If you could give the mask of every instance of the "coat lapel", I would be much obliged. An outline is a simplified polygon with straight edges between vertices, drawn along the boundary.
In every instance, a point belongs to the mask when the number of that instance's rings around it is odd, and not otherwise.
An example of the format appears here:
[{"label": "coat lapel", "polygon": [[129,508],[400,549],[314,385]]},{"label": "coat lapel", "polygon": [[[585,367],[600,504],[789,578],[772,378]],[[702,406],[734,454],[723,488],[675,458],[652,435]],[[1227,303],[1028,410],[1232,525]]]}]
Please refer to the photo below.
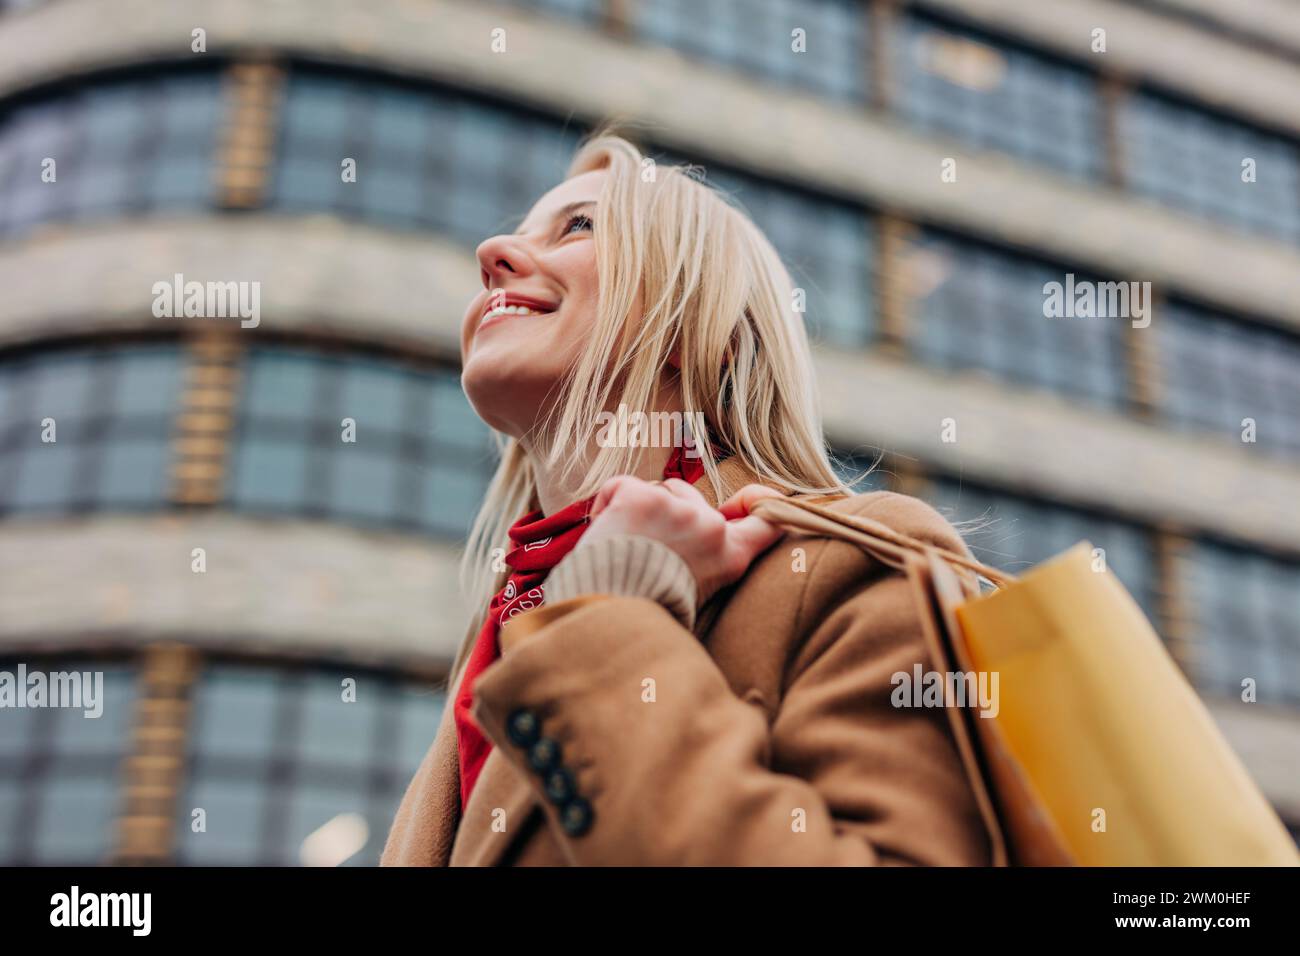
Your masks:
[{"label": "coat lapel", "polygon": [[450,860],[452,866],[494,866],[508,848],[528,829],[532,816],[542,812],[527,781],[503,754],[500,746],[493,746],[475,784],[458,829]]},{"label": "coat lapel", "polygon": [[381,857],[384,866],[444,866],[448,863],[459,820],[459,772],[456,736],[451,701],[449,695],[443,709],[435,739],[402,800]]},{"label": "coat lapel", "polygon": [[[453,807],[445,819],[448,827],[456,827],[449,862],[451,866],[491,866],[496,864],[517,839],[532,829],[533,816],[543,813],[526,777],[512,765],[496,745],[489,753],[457,827],[454,807],[459,801],[459,771],[455,751],[455,730],[452,722],[449,735],[452,760],[440,762],[449,778],[437,781],[438,791],[452,795]],[[718,465],[722,496],[715,496],[709,482],[702,478],[695,485],[713,508],[745,485],[759,480],[738,460],[728,458]],[[448,709],[454,699],[454,694],[448,697]]]}]

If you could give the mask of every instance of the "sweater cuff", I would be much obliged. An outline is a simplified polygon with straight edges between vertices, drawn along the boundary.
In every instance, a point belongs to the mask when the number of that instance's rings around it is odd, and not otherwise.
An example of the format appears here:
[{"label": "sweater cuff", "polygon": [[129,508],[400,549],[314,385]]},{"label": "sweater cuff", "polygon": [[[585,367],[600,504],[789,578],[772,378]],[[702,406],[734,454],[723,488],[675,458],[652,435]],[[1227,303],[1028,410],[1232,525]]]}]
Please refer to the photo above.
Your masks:
[{"label": "sweater cuff", "polygon": [[581,543],[550,572],[543,585],[546,604],[558,603],[585,594],[604,594],[629,597],[643,597],[661,604],[689,631],[694,628],[697,596],[697,587],[692,573],[683,559],[665,544],[643,535],[613,535],[587,545]]}]

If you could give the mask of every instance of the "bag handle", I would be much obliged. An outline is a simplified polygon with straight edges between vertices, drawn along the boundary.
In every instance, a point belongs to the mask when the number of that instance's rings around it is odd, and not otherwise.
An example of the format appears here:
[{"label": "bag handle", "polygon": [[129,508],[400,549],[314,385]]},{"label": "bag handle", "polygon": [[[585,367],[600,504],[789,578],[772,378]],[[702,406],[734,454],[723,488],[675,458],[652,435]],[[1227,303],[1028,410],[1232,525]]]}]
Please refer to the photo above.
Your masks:
[{"label": "bag handle", "polygon": [[900,533],[875,520],[834,510],[821,503],[841,499],[845,495],[827,495],[810,498],[776,497],[759,499],[749,512],[786,527],[818,535],[841,539],[858,545],[884,563],[900,571],[907,572],[907,554],[917,554],[924,558],[934,554],[950,565],[981,575],[1000,587],[1016,582],[1014,576],[957,553]]}]

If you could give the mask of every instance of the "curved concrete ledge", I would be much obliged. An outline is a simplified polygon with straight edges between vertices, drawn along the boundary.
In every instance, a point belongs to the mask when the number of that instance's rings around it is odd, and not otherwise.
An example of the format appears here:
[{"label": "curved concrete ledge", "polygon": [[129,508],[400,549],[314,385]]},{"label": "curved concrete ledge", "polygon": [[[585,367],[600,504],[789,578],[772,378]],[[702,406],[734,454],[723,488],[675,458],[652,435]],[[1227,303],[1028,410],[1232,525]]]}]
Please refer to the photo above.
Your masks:
[{"label": "curved concrete ledge", "polygon": [[1152,0],[1158,12],[1167,11],[1217,25],[1268,45],[1291,56],[1300,56],[1300,8],[1290,0],[1234,0],[1230,4],[1218,0]]},{"label": "curved concrete ledge", "polygon": [[[1175,431],[1083,408],[1051,393],[1015,391],[980,375],[941,372],[879,357],[820,351],[817,356],[827,433],[838,443],[866,442],[952,474],[1128,517],[1143,524],[1165,523],[1187,532],[1208,531],[1300,557],[1300,464],[1252,452],[1225,440]],[[956,442],[942,442],[942,421],[950,417],[956,421]],[[871,394],[889,397],[880,403],[864,400]]]},{"label": "curved concrete ledge", "polygon": [[[505,6],[438,0],[391,0],[360,6],[344,0],[226,0],[214,6],[197,0],[61,0],[0,21],[0,94],[58,76],[154,59],[190,58],[190,29],[205,27],[210,55],[272,52],[369,66],[501,95],[562,117],[628,118],[665,146],[760,173],[798,181],[928,221],[992,237],[1124,280],[1156,282],[1231,308],[1300,324],[1300,249],[1242,233],[1225,242],[1225,229],[1110,190],[1083,187],[1022,163],[946,141],[925,138],[874,114],[771,87],[684,58],[671,50],[630,45],[601,33]],[[1281,100],[1276,117],[1300,125],[1289,91],[1300,88],[1300,67],[1280,60],[1273,70],[1259,68],[1253,53],[1250,68],[1218,89],[1219,100],[1252,92],[1240,106]],[[1236,47],[1204,36],[1201,43],[1219,44],[1209,58],[1168,55],[1161,62],[1181,63],[1188,76],[1216,75]],[[1146,44],[1162,42],[1147,29],[1140,42],[1114,35],[1111,48],[1130,50],[1134,68],[1144,62]],[[958,182],[940,182],[940,163],[949,156],[958,160]],[[506,30],[507,52],[494,55],[488,46],[493,29]],[[1109,3],[1114,17],[1136,16],[1138,12]]]},{"label": "curved concrete ledge", "polygon": [[[427,234],[396,233],[324,217],[206,215],[185,219],[149,219],[53,228],[22,242],[0,246],[0,344],[15,344],[66,334],[151,330],[191,332],[205,324],[224,323],[252,344],[258,335],[308,333],[384,343],[418,353],[459,357],[459,323],[467,302],[480,287],[472,254],[459,245]],[[260,282],[260,324],[242,329],[239,319],[154,318],[152,284],[171,280],[177,272],[187,280]]]},{"label": "curved concrete ledge", "polygon": [[[54,650],[178,639],[200,647],[290,656],[299,655],[371,662],[414,661],[433,666],[449,666],[468,621],[457,589],[455,548],[409,535],[360,531],[339,525],[259,518],[218,512],[199,515],[104,515],[71,519],[13,518],[0,523],[0,648]],[[206,573],[191,571],[191,550],[206,549]]]}]

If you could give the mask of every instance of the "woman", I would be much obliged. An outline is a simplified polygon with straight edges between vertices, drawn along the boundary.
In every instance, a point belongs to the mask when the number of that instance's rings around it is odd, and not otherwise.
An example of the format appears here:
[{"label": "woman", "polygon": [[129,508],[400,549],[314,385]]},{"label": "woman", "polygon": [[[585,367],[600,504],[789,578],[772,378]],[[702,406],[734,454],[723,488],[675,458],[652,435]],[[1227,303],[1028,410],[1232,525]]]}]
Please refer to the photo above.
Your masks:
[{"label": "woman", "polygon": [[[383,853],[383,865],[984,864],[990,845],[942,711],[891,707],[892,676],[927,660],[906,579],[841,541],[787,537],[748,510],[762,496],[844,492],[827,458],[815,401],[813,367],[788,275],[771,246],[747,218],[682,170],[658,168],[619,137],[598,136],[579,150],[566,180],[539,200],[515,234],[494,236],[478,248],[483,290],[469,305],[462,332],[463,386],[478,416],[509,440],[470,539],[465,566],[478,615],[453,666],[450,697],[434,742],[403,799]],[[952,527],[927,505],[902,495],[875,493],[838,498],[833,505],[948,549],[967,553]],[[619,406],[648,414],[698,413],[708,434],[690,449],[601,441],[595,424]]]}]

